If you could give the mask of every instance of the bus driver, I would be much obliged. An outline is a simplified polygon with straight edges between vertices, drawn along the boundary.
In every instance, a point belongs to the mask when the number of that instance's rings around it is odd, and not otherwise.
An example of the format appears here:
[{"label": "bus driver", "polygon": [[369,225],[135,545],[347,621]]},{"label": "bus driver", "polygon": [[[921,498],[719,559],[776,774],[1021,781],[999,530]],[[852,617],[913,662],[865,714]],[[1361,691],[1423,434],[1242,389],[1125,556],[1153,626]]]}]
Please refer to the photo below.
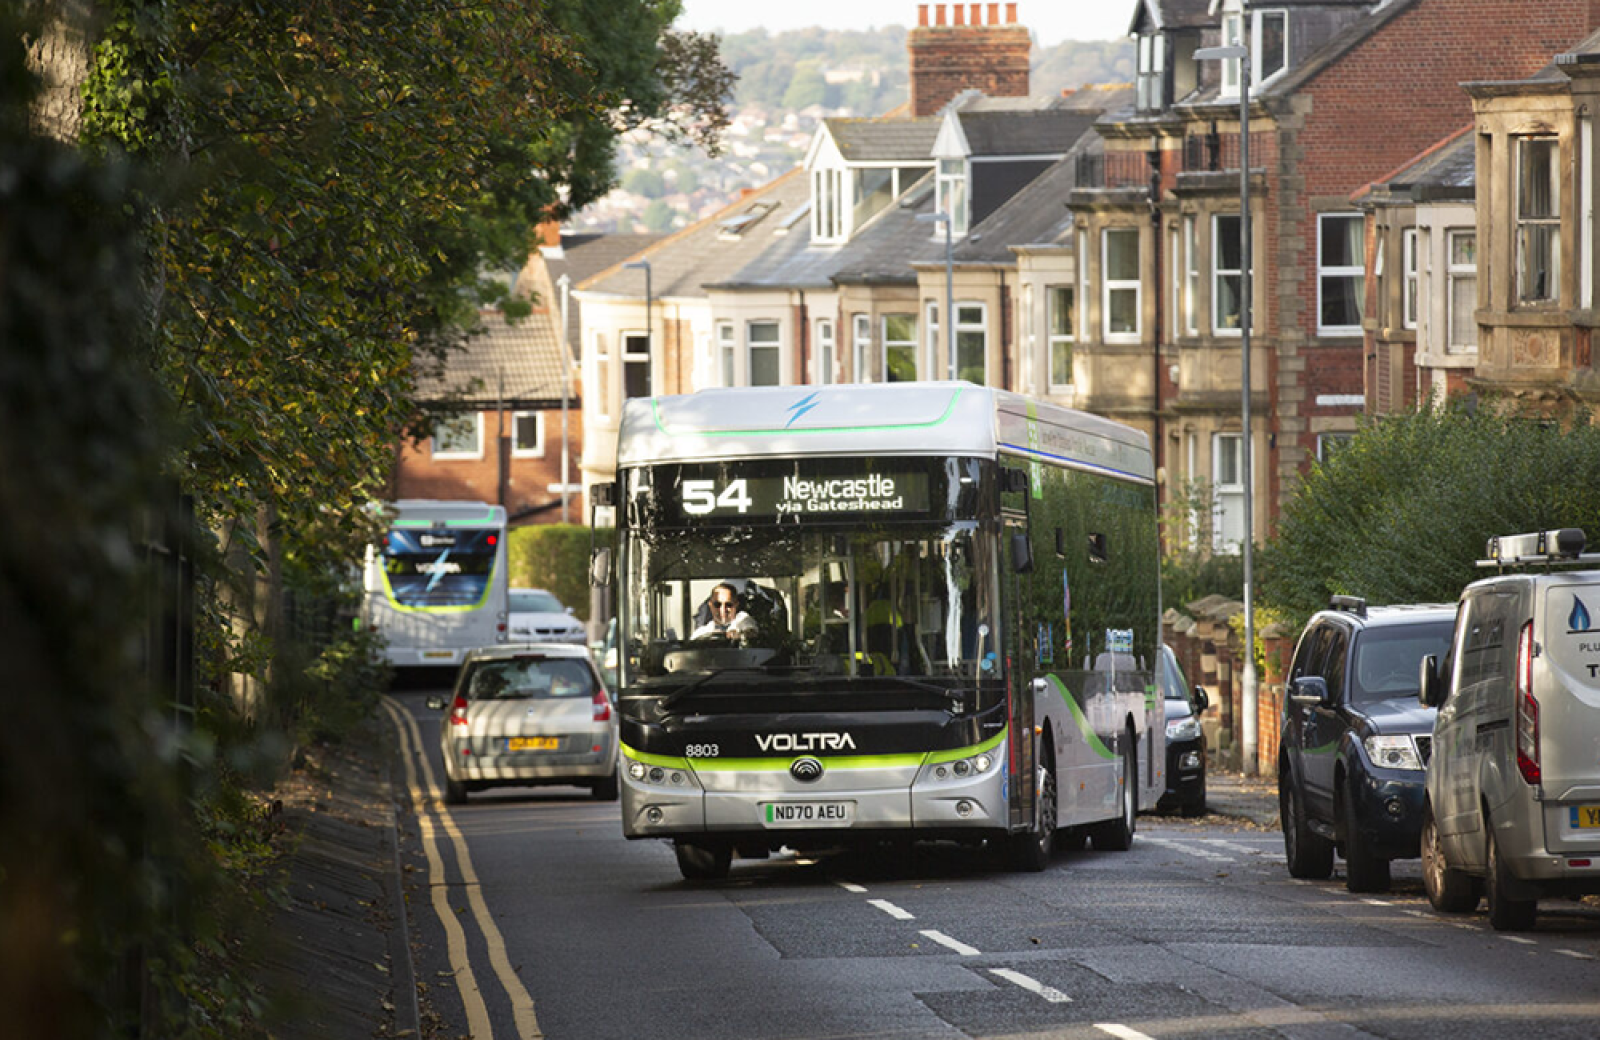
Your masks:
[{"label": "bus driver", "polygon": [[755,619],[743,610],[739,593],[730,583],[720,583],[712,589],[710,600],[711,620],[691,632],[690,640],[719,636],[732,640],[746,639],[754,635],[758,627]]}]

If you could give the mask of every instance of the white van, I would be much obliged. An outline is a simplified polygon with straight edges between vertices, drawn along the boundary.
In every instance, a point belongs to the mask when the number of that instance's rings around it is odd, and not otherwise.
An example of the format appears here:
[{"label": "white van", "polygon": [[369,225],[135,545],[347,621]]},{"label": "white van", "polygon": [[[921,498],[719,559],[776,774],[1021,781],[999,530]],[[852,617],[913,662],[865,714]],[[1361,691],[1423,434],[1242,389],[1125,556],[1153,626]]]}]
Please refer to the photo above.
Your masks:
[{"label": "white van", "polygon": [[1584,554],[1585,533],[1571,528],[1490,539],[1486,565],[1501,568],[1501,575],[1472,583],[1461,594],[1450,652],[1442,668],[1430,657],[1423,660],[1420,700],[1438,708],[1426,781],[1421,847],[1425,888],[1433,908],[1457,913],[1475,910],[1481,895],[1487,898],[1491,924],[1498,930],[1531,929],[1541,897],[1600,893],[1600,608],[1600,570],[1563,570],[1575,566],[1600,567],[1600,554]]}]

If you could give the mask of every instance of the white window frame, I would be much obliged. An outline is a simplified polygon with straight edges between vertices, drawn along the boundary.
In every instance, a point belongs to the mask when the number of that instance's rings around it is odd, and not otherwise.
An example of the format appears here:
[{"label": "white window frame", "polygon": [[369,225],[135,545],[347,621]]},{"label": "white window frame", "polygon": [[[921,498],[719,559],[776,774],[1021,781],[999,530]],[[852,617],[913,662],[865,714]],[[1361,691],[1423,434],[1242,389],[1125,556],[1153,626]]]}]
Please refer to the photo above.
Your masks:
[{"label": "white window frame", "polygon": [[1331,447],[1337,445],[1341,448],[1347,446],[1354,439],[1354,434],[1350,432],[1326,432],[1317,434],[1316,451],[1318,462],[1326,462],[1338,449]]},{"label": "white window frame", "polygon": [[[642,365],[645,369],[649,393],[641,396],[651,396],[654,392],[653,368],[651,356],[651,337],[647,332],[637,331],[629,331],[621,333],[622,357],[622,379],[619,387],[625,399],[629,396],[628,391],[629,382],[628,375],[632,366]],[[630,349],[636,345],[642,345],[642,349]]]},{"label": "white window frame", "polygon": [[927,353],[927,371],[929,379],[944,379],[947,372],[939,370],[939,332],[941,324],[942,301],[930,299],[924,303],[925,323],[925,337]]},{"label": "white window frame", "polygon": [[[1237,526],[1242,530],[1245,520],[1243,513],[1244,481],[1246,477],[1243,471],[1243,438],[1240,432],[1212,434],[1212,485],[1214,498],[1212,536],[1214,552],[1229,555],[1242,553],[1242,541],[1234,541],[1226,538],[1227,520],[1236,508],[1238,516]],[[1232,479],[1225,480],[1224,461],[1231,461]]]},{"label": "white window frame", "polygon": [[[1074,388],[1074,352],[1076,321],[1075,285],[1046,285],[1046,362],[1047,384],[1052,393],[1071,392]],[[1056,332],[1055,316],[1059,313],[1058,302],[1061,293],[1067,294],[1066,312],[1067,316],[1067,332],[1063,334]],[[1055,361],[1056,348],[1059,344],[1067,347],[1067,381],[1063,382],[1056,378],[1059,374]]]},{"label": "white window frame", "polygon": [[[1324,246],[1329,222],[1338,221],[1341,228],[1348,221],[1354,221],[1363,231],[1360,243],[1364,247],[1364,218],[1360,213],[1331,212],[1318,214],[1317,256],[1317,331],[1319,336],[1357,336],[1362,333],[1361,312],[1364,306],[1365,284],[1364,248],[1359,248],[1354,264],[1325,266],[1323,262]],[[1324,293],[1326,281],[1335,278],[1353,278],[1356,290],[1355,299],[1358,312],[1356,324],[1351,325],[1324,325],[1322,320],[1324,311]]]},{"label": "white window frame", "polygon": [[819,385],[829,385],[837,381],[835,325],[833,318],[817,318],[814,323],[817,348],[817,371],[816,380]]},{"label": "white window frame", "polygon": [[860,383],[871,382],[870,374],[867,370],[867,364],[871,354],[871,315],[867,313],[855,313],[852,320],[853,336],[852,344],[853,362],[852,377],[855,382]]},{"label": "white window frame", "polygon": [[[1211,243],[1212,259],[1212,290],[1211,294],[1212,330],[1213,335],[1224,338],[1242,338],[1243,312],[1243,268],[1224,268],[1221,254],[1224,240],[1222,222],[1226,220],[1234,223],[1234,240],[1238,243],[1238,234],[1242,229],[1242,220],[1239,214],[1216,213],[1212,215]],[[1232,328],[1223,324],[1224,315],[1220,312],[1224,295],[1221,289],[1222,279],[1230,275],[1238,280],[1236,299],[1238,306],[1236,317],[1238,324]],[[1242,264],[1243,254],[1241,242],[1239,259]]]},{"label": "white window frame", "polygon": [[1199,258],[1198,219],[1196,214],[1184,214],[1184,244],[1185,286],[1183,310],[1183,326],[1188,336],[1199,336],[1198,320],[1199,292],[1201,277]]},{"label": "white window frame", "polygon": [[843,170],[836,168],[819,168],[813,170],[811,186],[813,201],[811,209],[812,239],[819,243],[836,243],[847,237],[846,181]]},{"label": "white window frame", "polygon": [[1168,239],[1167,260],[1170,277],[1168,287],[1167,319],[1165,325],[1171,339],[1177,339],[1181,317],[1183,274],[1182,261],[1183,259],[1181,233],[1177,224],[1168,225]]},{"label": "white window frame", "polygon": [[[777,319],[762,318],[748,320],[745,324],[746,380],[749,386],[774,386],[783,385],[782,368],[782,325]],[[761,358],[771,354],[774,381],[770,383],[756,383],[758,351]],[[772,338],[757,340],[756,333],[758,328],[765,332],[770,330]]]},{"label": "white window frame", "polygon": [[1419,233],[1416,227],[1402,229],[1402,327],[1409,330],[1417,330],[1421,287],[1419,257]]},{"label": "white window frame", "polygon": [[[455,413],[436,421],[430,441],[430,458],[444,460],[478,459],[483,457],[483,444],[484,426],[481,412],[474,411],[465,413]],[[470,448],[441,448],[439,430],[447,425],[464,424],[468,421],[472,424],[471,439],[474,445]]]},{"label": "white window frame", "polygon": [[[1102,341],[1108,343],[1139,343],[1142,336],[1142,276],[1129,279],[1114,279],[1110,277],[1109,251],[1113,236],[1131,236],[1135,250],[1135,268],[1142,266],[1142,245],[1139,228],[1119,227],[1102,228],[1101,239],[1101,303]],[[1113,293],[1132,293],[1134,322],[1132,330],[1112,331],[1111,324],[1113,311],[1111,304]]]},{"label": "white window frame", "polygon": [[[545,415],[543,411],[522,410],[512,412],[511,454],[513,458],[544,458],[546,453]],[[518,420],[530,418],[534,421],[534,433],[537,444],[535,448],[522,448],[518,446],[517,429]]]},{"label": "white window frame", "polygon": [[[1478,268],[1476,262],[1476,227],[1445,228],[1446,287],[1444,340],[1446,353],[1453,354],[1475,353],[1477,349],[1477,326],[1474,318],[1467,327],[1471,328],[1473,339],[1471,343],[1455,343],[1455,313],[1457,296],[1456,289],[1457,282],[1469,276],[1474,284],[1473,303],[1474,314],[1477,307]],[[1474,263],[1464,264],[1456,262],[1454,245],[1460,238],[1472,238]]]},{"label": "white window frame", "polygon": [[716,326],[718,369],[722,381],[721,385],[730,388],[737,385],[737,371],[736,367],[737,341],[734,323],[730,321],[719,321]]},{"label": "white window frame", "polygon": [[[1251,61],[1251,88],[1252,92],[1274,81],[1289,70],[1291,53],[1289,45],[1290,13],[1286,8],[1251,10],[1249,14],[1248,41],[1245,40],[1245,15],[1233,5],[1235,9],[1223,12],[1220,23],[1220,43],[1225,46],[1248,44]],[[1281,18],[1283,26],[1283,49],[1281,53],[1282,64],[1275,70],[1263,77],[1264,25],[1268,18]],[[1237,98],[1240,92],[1240,67],[1238,59],[1230,59],[1222,62],[1219,96]]]},{"label": "white window frame", "polygon": [[[914,311],[909,313],[903,312],[886,313],[880,316],[880,328],[881,334],[880,353],[881,369],[884,382],[893,382],[889,361],[890,348],[897,348],[909,354],[912,366],[912,382],[920,377],[917,371],[917,350],[916,315]],[[904,319],[909,323],[910,331],[908,339],[890,340],[891,319]]]},{"label": "white window frame", "polygon": [[970,164],[965,158],[953,159],[946,158],[937,160],[936,187],[936,209],[951,217],[950,234],[958,238],[967,235],[970,211]]},{"label": "white window frame", "polygon": [[[1547,306],[1559,302],[1561,275],[1561,149],[1558,137],[1547,135],[1519,137],[1515,139],[1515,255],[1516,301],[1518,306]],[[1528,154],[1535,145],[1550,152],[1547,170],[1550,181],[1548,185],[1550,211],[1545,213],[1524,213],[1526,199],[1525,182],[1528,172]],[[1548,284],[1543,294],[1534,295],[1536,290],[1529,284],[1529,254],[1528,235],[1534,231],[1548,231]]]},{"label": "white window frame", "polygon": [[1146,112],[1160,110],[1164,100],[1163,92],[1167,40],[1164,34],[1154,32],[1140,35],[1138,39],[1136,88],[1138,110]]},{"label": "white window frame", "polygon": [[1079,327],[1089,329],[1089,307],[1091,299],[1090,284],[1090,262],[1087,230],[1080,229],[1076,236],[1075,259],[1078,287],[1076,298],[1078,309]]},{"label": "white window frame", "polygon": [[[961,338],[963,333],[976,333],[980,338],[982,378],[977,380],[970,380],[980,385],[988,385],[988,346],[987,305],[979,301],[965,301],[957,300],[954,309],[954,334],[952,338],[953,347],[956,351],[957,362],[955,367],[957,379],[970,378],[962,375],[962,366],[960,362]],[[968,309],[976,309],[977,320],[968,320],[963,312]]]}]

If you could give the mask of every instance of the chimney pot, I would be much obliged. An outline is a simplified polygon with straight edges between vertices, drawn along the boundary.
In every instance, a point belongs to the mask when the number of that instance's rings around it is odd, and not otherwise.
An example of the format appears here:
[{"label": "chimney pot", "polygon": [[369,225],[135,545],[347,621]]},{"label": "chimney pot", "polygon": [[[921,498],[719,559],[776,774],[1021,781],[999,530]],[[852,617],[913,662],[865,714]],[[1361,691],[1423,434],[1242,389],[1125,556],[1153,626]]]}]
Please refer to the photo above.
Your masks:
[{"label": "chimney pot", "polygon": [[918,15],[919,19],[918,26],[924,28],[929,26],[928,17],[928,4],[918,4],[919,11]]},{"label": "chimney pot", "polygon": [[1009,1],[1006,5],[1006,24],[1011,25],[1016,24],[1017,16],[1017,3]]},{"label": "chimney pot", "polygon": [[996,26],[1000,24],[999,19],[999,2],[988,2],[987,19],[987,24],[991,26]]},{"label": "chimney pot", "polygon": [[969,5],[969,23],[973,26],[978,26],[982,24],[981,17],[982,9],[982,5],[978,3],[973,3]]},{"label": "chimney pot", "polygon": [[936,20],[935,25],[941,27],[946,25],[946,5],[941,3],[935,6],[935,14]]},{"label": "chimney pot", "polygon": [[960,4],[952,5],[953,22],[951,23],[955,26],[964,26],[966,9],[964,5]]}]

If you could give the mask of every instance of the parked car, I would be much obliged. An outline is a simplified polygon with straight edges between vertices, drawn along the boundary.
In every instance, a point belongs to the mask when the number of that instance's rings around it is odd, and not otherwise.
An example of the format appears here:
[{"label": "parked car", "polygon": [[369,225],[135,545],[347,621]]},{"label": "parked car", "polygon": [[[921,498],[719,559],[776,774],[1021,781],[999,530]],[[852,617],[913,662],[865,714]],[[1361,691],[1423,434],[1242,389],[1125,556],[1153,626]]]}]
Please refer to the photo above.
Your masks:
[{"label": "parked car", "polygon": [[1347,888],[1356,892],[1388,890],[1391,859],[1418,857],[1422,823],[1424,773],[1432,743],[1433,711],[1417,705],[1420,663],[1426,655],[1443,653],[1449,641],[1455,609],[1448,605],[1412,605],[1369,608],[1361,598],[1336,596],[1329,609],[1315,613],[1299,639],[1287,678],[1280,741],[1278,777],[1280,811],[1288,870],[1296,878],[1325,878],[1331,876],[1335,851],[1345,858]]},{"label": "parked car", "polygon": [[[467,652],[439,731],[448,803],[459,804],[472,792],[491,787],[566,784],[588,786],[596,799],[615,800],[618,796],[618,724],[612,698],[584,646],[565,644],[509,644]],[[430,698],[428,707],[445,709],[445,698]]]},{"label": "parked car", "polygon": [[1600,894],[1600,662],[1600,570],[1553,571],[1552,567],[1600,564],[1600,554],[1584,554],[1585,536],[1580,529],[1491,538],[1488,562],[1504,567],[1539,567],[1539,573],[1511,573],[1474,582],[1463,591],[1449,655],[1424,661],[1420,699],[1437,709],[1421,836],[1424,886],[1433,908],[1449,912],[1471,912],[1485,896],[1491,925],[1499,931],[1533,928],[1540,897]]},{"label": "parked car", "polygon": [[510,642],[552,642],[586,644],[586,633],[583,623],[575,616],[572,608],[564,606],[557,597],[545,590],[536,588],[511,588],[509,592],[508,628]]},{"label": "parked car", "polygon": [[1164,644],[1161,648],[1158,682],[1163,692],[1166,722],[1166,790],[1156,805],[1157,811],[1165,812],[1176,809],[1186,816],[1202,816],[1206,810],[1206,738],[1200,723],[1200,716],[1208,707],[1208,696],[1201,686],[1190,687],[1172,649]]}]

